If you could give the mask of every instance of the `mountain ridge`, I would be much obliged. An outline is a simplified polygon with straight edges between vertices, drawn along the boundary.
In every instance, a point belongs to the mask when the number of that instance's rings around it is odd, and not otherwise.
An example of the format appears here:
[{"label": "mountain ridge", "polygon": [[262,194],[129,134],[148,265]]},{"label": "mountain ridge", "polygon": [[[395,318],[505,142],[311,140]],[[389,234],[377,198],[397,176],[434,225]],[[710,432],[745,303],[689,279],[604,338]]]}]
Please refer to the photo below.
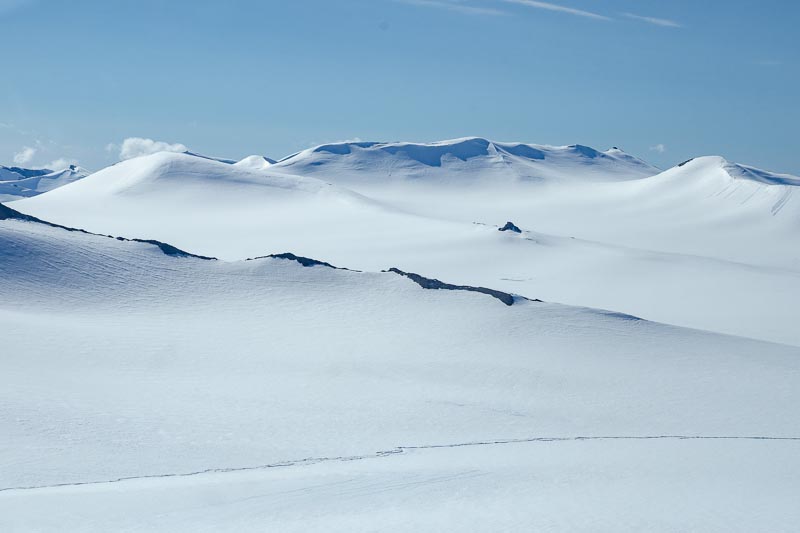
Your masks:
[{"label": "mountain ridge", "polygon": [[278,160],[273,169],[296,173],[312,173],[330,171],[347,171],[389,178],[397,176],[416,178],[427,176],[443,178],[444,171],[458,171],[476,177],[489,174],[514,180],[533,181],[554,177],[567,178],[578,174],[597,179],[637,179],[657,174],[658,168],[617,148],[602,151],[583,145],[557,146],[493,141],[479,137],[465,137],[456,139],[426,143],[354,141],[324,144],[301,151]]}]

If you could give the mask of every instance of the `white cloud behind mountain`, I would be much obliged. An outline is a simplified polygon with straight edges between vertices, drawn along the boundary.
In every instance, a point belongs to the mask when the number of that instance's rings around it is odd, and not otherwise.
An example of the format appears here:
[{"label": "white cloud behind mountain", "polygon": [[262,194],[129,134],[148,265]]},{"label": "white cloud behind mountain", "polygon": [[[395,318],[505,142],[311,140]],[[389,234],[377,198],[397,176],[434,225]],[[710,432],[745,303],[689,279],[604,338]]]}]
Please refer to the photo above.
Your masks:
[{"label": "white cloud behind mountain", "polygon": [[35,155],[37,151],[36,149],[28,146],[24,146],[19,152],[15,153],[13,160],[15,164],[22,165],[29,163]]},{"label": "white cloud behind mountain", "polygon": [[171,143],[148,138],[136,137],[128,137],[122,141],[119,145],[112,143],[107,146],[107,150],[111,152],[119,150],[119,156],[121,160],[125,160],[152,154],[159,152],[183,152],[187,151],[187,147],[180,143]]}]

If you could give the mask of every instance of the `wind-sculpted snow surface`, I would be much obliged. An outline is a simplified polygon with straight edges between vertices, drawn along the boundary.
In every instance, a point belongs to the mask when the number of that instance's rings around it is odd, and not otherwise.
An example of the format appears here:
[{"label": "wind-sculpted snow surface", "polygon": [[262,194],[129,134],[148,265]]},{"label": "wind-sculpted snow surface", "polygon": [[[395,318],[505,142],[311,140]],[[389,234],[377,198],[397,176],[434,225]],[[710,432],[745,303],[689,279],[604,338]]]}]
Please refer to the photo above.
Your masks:
[{"label": "wind-sculpted snow surface", "polygon": [[[222,530],[401,530],[411,524],[445,530],[528,529],[533,525],[581,530],[672,530],[721,525],[727,530],[790,529],[798,517],[793,495],[799,470],[800,348],[688,330],[588,309],[515,299],[512,307],[470,290],[424,290],[404,276],[328,268],[323,260],[287,254],[257,260],[228,262],[169,256],[148,242],[120,240],[9,216],[0,221],[0,320],[4,327],[0,365],[0,432],[4,440],[0,489],[0,530],[114,530],[132,528],[169,531],[199,528]],[[524,235],[502,233],[487,227],[494,236],[527,242]],[[645,499],[670,506],[662,513],[643,503]]]}]

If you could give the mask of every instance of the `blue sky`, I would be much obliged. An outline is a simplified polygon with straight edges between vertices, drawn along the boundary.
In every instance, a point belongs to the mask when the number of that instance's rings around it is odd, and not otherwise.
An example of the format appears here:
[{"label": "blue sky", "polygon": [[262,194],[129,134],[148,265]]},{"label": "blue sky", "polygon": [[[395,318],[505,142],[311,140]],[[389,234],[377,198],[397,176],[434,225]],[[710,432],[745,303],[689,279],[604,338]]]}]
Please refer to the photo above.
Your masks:
[{"label": "blue sky", "polygon": [[555,144],[582,143],[602,149],[615,145],[665,168],[695,155],[716,154],[772,170],[800,174],[800,2],[785,0],[738,1],[584,0],[298,0],[284,1],[75,0],[0,0],[0,62],[5,80],[0,86],[0,164],[46,165],[57,159],[75,160],[94,170],[119,159],[119,145],[130,136],[181,144],[201,153],[236,158],[256,153],[278,158],[314,144],[345,139],[426,141],[473,135],[499,140]]}]

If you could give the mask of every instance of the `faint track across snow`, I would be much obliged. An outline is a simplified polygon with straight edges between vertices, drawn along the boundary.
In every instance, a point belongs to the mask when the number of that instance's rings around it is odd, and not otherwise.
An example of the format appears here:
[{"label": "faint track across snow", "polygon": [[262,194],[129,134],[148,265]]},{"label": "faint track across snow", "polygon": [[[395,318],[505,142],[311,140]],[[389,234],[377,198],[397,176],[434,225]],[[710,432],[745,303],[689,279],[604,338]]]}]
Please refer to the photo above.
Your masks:
[{"label": "faint track across snow", "polygon": [[56,484],[8,487],[0,487],[0,492],[21,491],[109,484],[148,479],[179,478],[195,476],[206,474],[244,472],[295,466],[302,466],[328,462],[343,462],[373,459],[403,454],[411,451],[511,444],[550,442],[564,442],[630,440],[644,441],[653,440],[737,440],[760,441],[787,441],[800,442],[800,437],[762,436],[645,435],[647,436],[586,436],[564,437],[537,437],[473,441],[457,443],[399,446],[392,449],[361,455],[304,458],[295,460],[289,460],[253,466],[222,468],[215,468],[179,473],[171,473],[121,477],[113,479],[60,483]]}]

